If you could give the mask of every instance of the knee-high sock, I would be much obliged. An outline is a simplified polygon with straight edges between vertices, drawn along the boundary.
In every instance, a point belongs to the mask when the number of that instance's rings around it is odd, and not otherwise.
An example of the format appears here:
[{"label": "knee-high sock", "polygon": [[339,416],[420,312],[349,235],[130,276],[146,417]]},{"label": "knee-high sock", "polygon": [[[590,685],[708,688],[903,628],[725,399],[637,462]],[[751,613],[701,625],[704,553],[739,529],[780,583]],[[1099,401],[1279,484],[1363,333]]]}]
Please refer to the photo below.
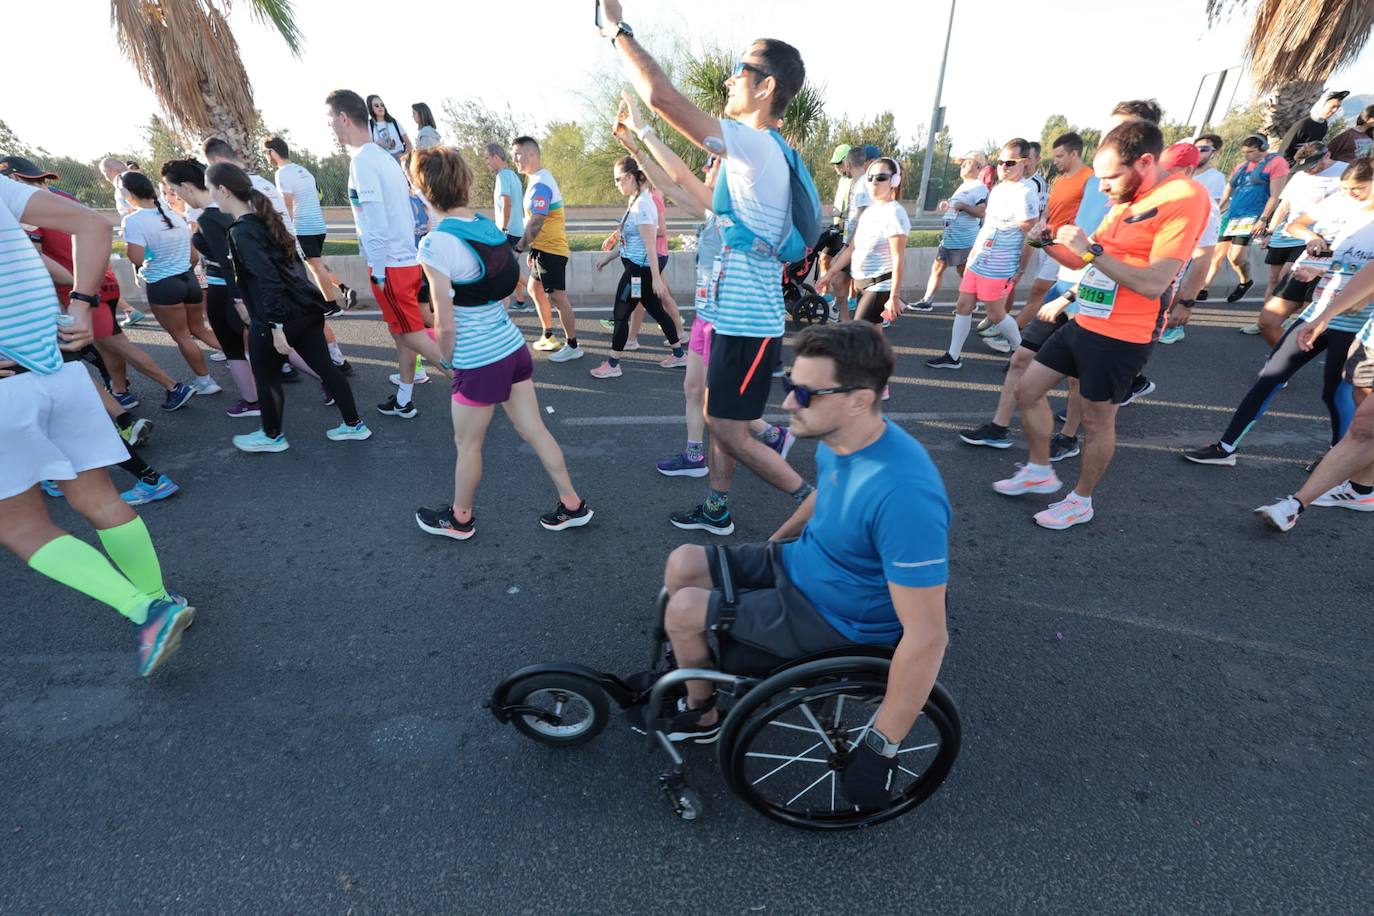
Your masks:
[{"label": "knee-high sock", "polygon": [[1012,352],[1014,351],[1021,345],[1021,334],[1015,318],[1009,314],[996,325],[1001,334],[1010,344]]},{"label": "knee-high sock", "polygon": [[956,359],[960,358],[963,348],[972,327],[972,316],[955,314],[953,321],[949,351],[949,355]]},{"label": "knee-high sock", "polygon": [[63,535],[44,545],[30,557],[28,564],[34,570],[58,582],[110,606],[136,624],[145,622],[148,603],[153,596],[144,593],[117,571],[98,550],[71,535]]},{"label": "knee-high sock", "polygon": [[119,526],[97,532],[104,548],[119,569],[135,587],[149,597],[162,598],[166,596],[159,560],[147,529],[141,518],[136,517],[131,521]]}]

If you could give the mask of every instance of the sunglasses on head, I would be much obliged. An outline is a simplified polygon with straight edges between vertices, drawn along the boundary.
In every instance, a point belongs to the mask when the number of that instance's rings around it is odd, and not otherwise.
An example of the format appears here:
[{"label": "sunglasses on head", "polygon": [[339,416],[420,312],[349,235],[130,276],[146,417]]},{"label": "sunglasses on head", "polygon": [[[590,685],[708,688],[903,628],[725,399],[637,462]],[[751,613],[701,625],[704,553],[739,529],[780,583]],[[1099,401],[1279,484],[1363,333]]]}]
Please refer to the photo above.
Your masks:
[{"label": "sunglasses on head", "polygon": [[772,76],[773,75],[757,66],[741,60],[736,62],[732,72],[732,77],[737,78],[742,75],[745,71],[751,71],[761,78]]},{"label": "sunglasses on head", "polygon": [[795,397],[799,406],[803,409],[809,407],[814,397],[833,394],[845,393],[862,390],[862,386],[840,386],[828,388],[814,389],[792,382],[789,369],[783,376],[781,380],[786,395],[790,394]]},{"label": "sunglasses on head", "polygon": [[891,173],[871,173],[866,176],[869,182],[886,182],[891,180],[893,176]]}]

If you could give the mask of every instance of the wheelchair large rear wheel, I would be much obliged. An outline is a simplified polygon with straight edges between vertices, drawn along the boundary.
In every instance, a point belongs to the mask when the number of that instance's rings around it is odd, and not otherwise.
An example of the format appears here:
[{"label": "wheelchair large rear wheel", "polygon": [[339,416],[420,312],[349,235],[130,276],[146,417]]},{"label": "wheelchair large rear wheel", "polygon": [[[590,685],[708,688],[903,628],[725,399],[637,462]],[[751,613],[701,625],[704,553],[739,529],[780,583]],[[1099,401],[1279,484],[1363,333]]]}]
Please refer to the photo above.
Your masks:
[{"label": "wheelchair large rear wheel", "polygon": [[599,685],[587,678],[573,673],[545,672],[520,679],[510,687],[507,695],[511,716],[510,721],[519,731],[538,742],[555,747],[572,747],[592,741],[604,728],[609,718],[609,706],[606,694]]},{"label": "wheelchair large rear wheel", "polygon": [[723,731],[720,758],[726,780],[737,794],[764,815],[791,826],[819,830],[853,829],[885,822],[913,810],[934,792],[948,775],[960,745],[960,725],[954,702],[938,683],[915,725],[900,746],[889,807],[862,811],[845,800],[840,780],[845,762],[874,720],[886,689],[886,671],[866,667],[831,677],[786,685],[774,693],[765,682],[750,693],[768,693],[753,704],[748,694],[737,709],[741,717]]}]

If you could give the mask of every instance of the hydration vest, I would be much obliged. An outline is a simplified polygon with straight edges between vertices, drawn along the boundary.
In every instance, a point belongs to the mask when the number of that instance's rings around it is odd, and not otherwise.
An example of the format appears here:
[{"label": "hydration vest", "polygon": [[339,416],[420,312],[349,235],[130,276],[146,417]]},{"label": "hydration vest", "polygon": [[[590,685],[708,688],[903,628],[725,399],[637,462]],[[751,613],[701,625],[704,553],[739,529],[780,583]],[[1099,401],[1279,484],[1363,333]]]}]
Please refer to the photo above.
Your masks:
[{"label": "hydration vest", "polygon": [[481,265],[481,272],[477,278],[465,282],[452,281],[452,298],[454,307],[478,307],[500,302],[512,294],[518,285],[520,276],[518,262],[506,236],[491,219],[479,213],[472,222],[445,217],[433,230],[447,234],[466,244],[477,256]]},{"label": "hydration vest", "polygon": [[816,243],[821,231],[819,194],[810,175],[796,150],[792,149],[775,129],[767,131],[780,147],[789,170],[789,215],[784,224],[784,235],[780,241],[765,240],[742,222],[735,214],[728,187],[729,157],[723,158],[713,194],[711,209],[717,216],[725,246],[732,249],[746,251],[757,257],[769,258],[785,264],[802,260]]}]

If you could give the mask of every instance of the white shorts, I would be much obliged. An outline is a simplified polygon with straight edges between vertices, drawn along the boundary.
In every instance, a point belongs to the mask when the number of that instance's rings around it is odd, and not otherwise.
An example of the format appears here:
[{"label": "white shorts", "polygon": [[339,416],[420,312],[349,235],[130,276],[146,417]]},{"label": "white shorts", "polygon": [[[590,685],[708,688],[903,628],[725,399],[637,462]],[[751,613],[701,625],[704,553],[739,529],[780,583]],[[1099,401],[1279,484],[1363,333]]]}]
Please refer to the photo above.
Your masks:
[{"label": "white shorts", "polygon": [[1061,264],[1052,257],[1042,250],[1038,252],[1040,259],[1037,272],[1035,276],[1035,280],[1051,283],[1055,282],[1059,277]]},{"label": "white shorts", "polygon": [[22,494],[43,480],[71,480],[84,471],[114,465],[129,459],[129,453],[82,362],[68,362],[53,376],[29,372],[0,380],[0,457],[0,500]]},{"label": "white shorts", "polygon": [[1217,208],[1213,206],[1207,224],[1197,244],[1197,248],[1215,247],[1218,243],[1221,220]]}]

